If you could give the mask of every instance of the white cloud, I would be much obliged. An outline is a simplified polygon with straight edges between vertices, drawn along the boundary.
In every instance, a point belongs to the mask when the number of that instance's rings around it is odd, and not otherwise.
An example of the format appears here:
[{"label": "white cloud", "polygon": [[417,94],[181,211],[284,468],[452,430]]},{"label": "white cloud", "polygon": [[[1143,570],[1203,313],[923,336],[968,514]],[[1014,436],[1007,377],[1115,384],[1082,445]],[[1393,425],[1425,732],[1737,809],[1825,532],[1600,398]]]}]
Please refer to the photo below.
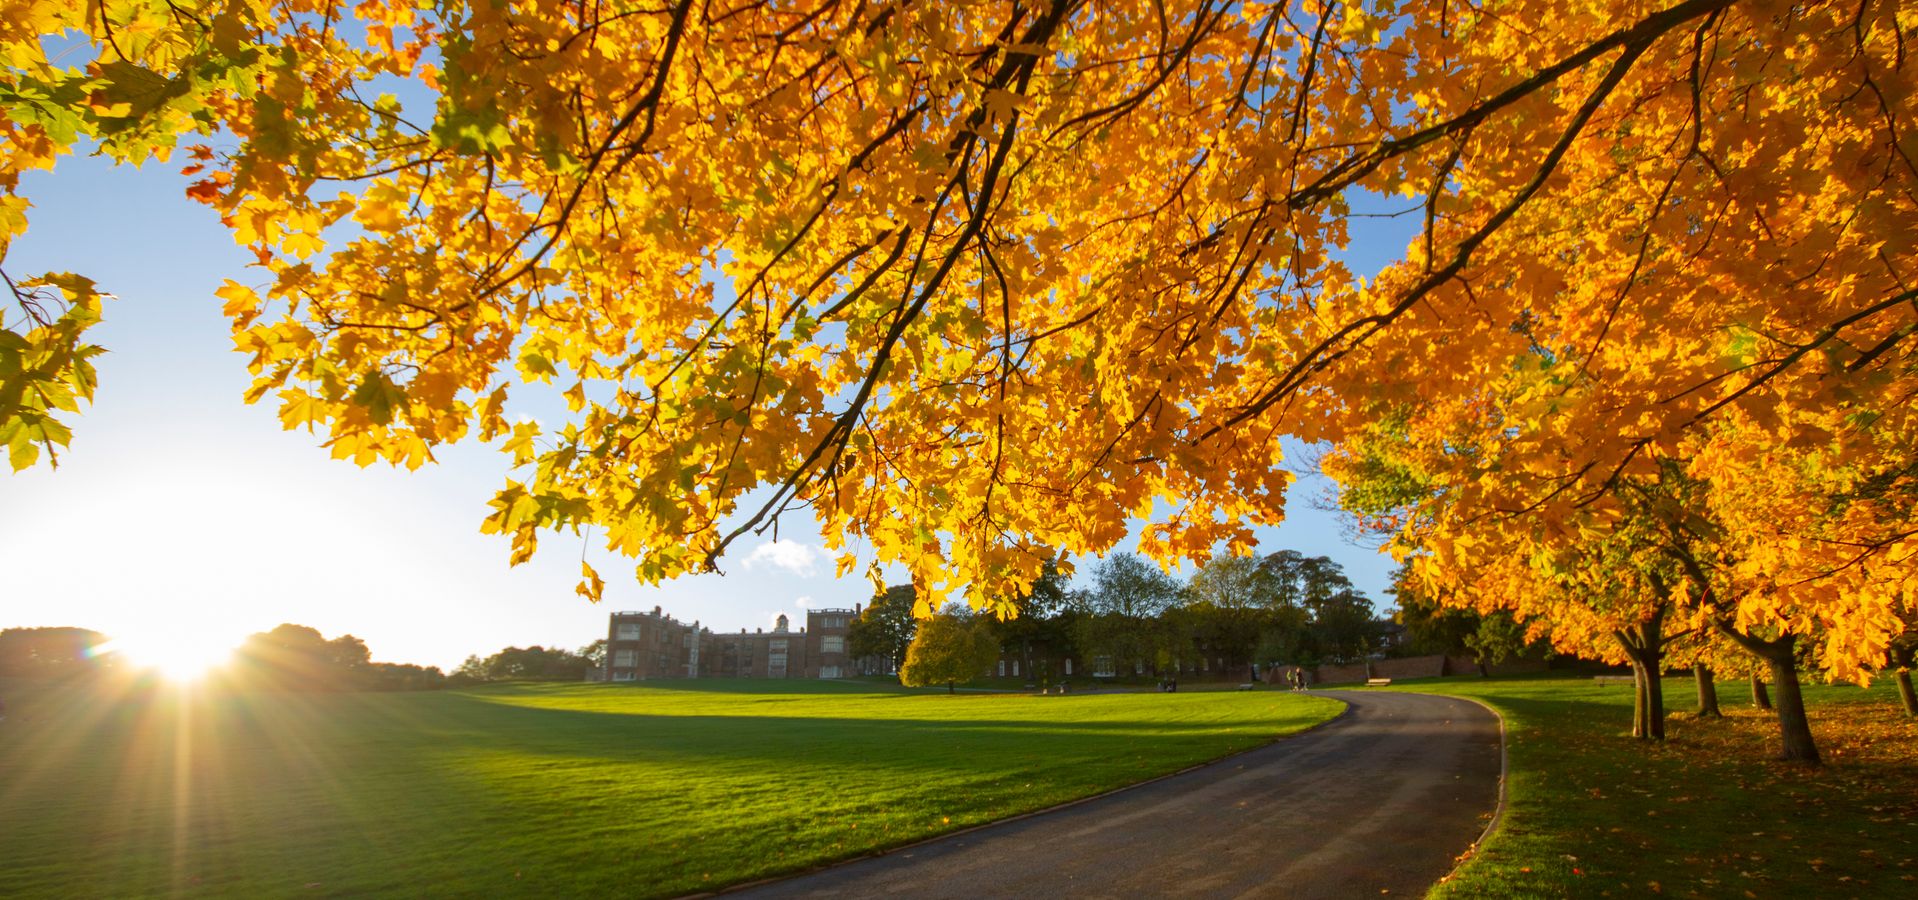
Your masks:
[{"label": "white cloud", "polygon": [[794,604],[797,607],[803,609],[809,608],[814,599],[808,595],[802,595],[795,599]]},{"label": "white cloud", "polygon": [[784,540],[765,543],[758,546],[746,558],[743,564],[746,569],[755,569],[763,566],[785,571],[799,577],[810,577],[814,575],[820,562],[824,560],[826,554],[804,543]]}]

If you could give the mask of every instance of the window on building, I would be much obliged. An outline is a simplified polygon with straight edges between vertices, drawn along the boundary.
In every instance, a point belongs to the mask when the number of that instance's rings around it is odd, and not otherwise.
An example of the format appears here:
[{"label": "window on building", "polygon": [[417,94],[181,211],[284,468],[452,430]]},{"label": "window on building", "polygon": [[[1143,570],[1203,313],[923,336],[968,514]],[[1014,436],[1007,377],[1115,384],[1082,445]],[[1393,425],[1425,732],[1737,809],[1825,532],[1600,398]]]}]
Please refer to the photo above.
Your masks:
[{"label": "window on building", "polygon": [[1006,660],[999,660],[997,666],[997,673],[998,677],[1006,677]]},{"label": "window on building", "polygon": [[634,641],[639,640],[641,635],[639,623],[621,623],[616,626],[615,640]]},{"label": "window on building", "polygon": [[1071,657],[1066,657],[1063,662],[1063,668],[1065,676],[1071,676],[1073,673],[1073,665]]},{"label": "window on building", "polygon": [[841,636],[824,636],[821,641],[821,653],[845,653],[845,639]]},{"label": "window on building", "polygon": [[769,641],[768,666],[768,676],[778,678],[786,677],[788,662],[788,641],[784,639]]},{"label": "window on building", "polygon": [[1143,675],[1143,664],[1142,660],[1135,660],[1135,676],[1139,675]]},{"label": "window on building", "polygon": [[1019,677],[1020,672],[1018,659],[1011,662],[1011,674],[1015,677]]},{"label": "window on building", "polygon": [[1111,677],[1115,675],[1116,671],[1112,657],[1108,656],[1099,656],[1095,658],[1094,676]]},{"label": "window on building", "polygon": [[637,664],[637,651],[629,649],[615,650],[613,661],[615,667],[631,668]]}]

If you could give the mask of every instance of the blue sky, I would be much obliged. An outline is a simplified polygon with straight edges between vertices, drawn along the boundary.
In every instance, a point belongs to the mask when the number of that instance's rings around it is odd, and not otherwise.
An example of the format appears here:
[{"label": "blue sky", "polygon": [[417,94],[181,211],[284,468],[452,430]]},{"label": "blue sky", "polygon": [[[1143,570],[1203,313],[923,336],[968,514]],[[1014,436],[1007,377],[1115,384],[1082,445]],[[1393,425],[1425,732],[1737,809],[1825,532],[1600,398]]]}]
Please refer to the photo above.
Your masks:
[{"label": "blue sky", "polygon": [[[721,564],[728,575],[690,577],[652,588],[631,581],[631,566],[576,538],[548,538],[532,563],[509,568],[506,539],[478,533],[486,502],[507,475],[504,456],[475,442],[440,449],[440,463],[415,472],[332,461],[314,436],[280,429],[271,399],[250,408],[239,399],[250,380],[212,291],[229,277],[247,282],[246,258],[211,211],[186,200],[176,165],[114,168],[101,159],[69,156],[55,173],[28,176],[21,190],[33,203],[30,233],[15,242],[5,262],[11,275],[78,271],[116,295],[91,338],[106,347],[95,403],[74,423],[75,440],[56,471],[42,465],[0,479],[0,626],[77,625],[151,641],[192,634],[233,640],[287,621],[360,636],[377,659],[452,667],[468,655],[531,644],[577,647],[604,635],[608,611],[653,607],[722,630],[768,626],[777,614],[864,602],[871,587],[862,577],[835,579],[816,538],[795,519],[779,547],[747,543]],[[1323,487],[1306,478],[1294,492],[1284,527],[1260,530],[1261,553],[1285,549],[1333,557],[1374,601],[1383,601],[1390,560],[1345,540],[1342,522],[1308,502]],[[1355,219],[1351,263],[1367,275],[1402,248],[1415,221]],[[596,607],[573,594],[582,552],[608,578],[605,600]]]}]

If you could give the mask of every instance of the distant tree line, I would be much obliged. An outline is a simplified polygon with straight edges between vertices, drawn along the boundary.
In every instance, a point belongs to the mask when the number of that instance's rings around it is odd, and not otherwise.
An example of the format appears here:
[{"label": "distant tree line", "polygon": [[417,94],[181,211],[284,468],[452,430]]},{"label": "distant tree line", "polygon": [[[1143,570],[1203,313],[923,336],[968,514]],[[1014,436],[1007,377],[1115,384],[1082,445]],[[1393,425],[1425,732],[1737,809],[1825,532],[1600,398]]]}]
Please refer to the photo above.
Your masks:
[{"label": "distant tree line", "polygon": [[103,670],[111,664],[94,651],[108,641],[107,636],[97,631],[75,627],[36,627],[0,629],[0,676],[24,678],[60,678]]},{"label": "distant tree line", "polygon": [[[449,676],[438,667],[373,661],[364,642],[350,633],[329,639],[312,627],[288,623],[247,637],[234,652],[231,661],[214,674],[219,683],[228,687],[297,691],[414,691],[498,680],[584,680],[604,663],[605,640],[596,641],[576,651],[538,646],[509,647],[487,657],[471,656]],[[0,629],[0,677],[51,679],[112,673],[136,674],[112,652],[110,635],[74,626]]]},{"label": "distant tree line", "polygon": [[434,689],[446,686],[446,675],[437,667],[372,661],[365,642],[350,633],[328,640],[316,628],[288,623],[248,637],[240,646],[223,674],[227,681],[236,686],[288,691],[389,691]]},{"label": "distant tree line", "polygon": [[454,671],[453,678],[462,683],[489,681],[520,680],[580,681],[602,668],[605,662],[606,642],[601,638],[575,651],[535,645],[523,648],[509,647],[488,657],[470,656]]},{"label": "distant tree line", "polygon": [[[1217,556],[1185,581],[1134,554],[1116,553],[1094,565],[1087,585],[1073,590],[1057,567],[1049,567],[1027,595],[1003,601],[1011,616],[979,616],[971,626],[989,632],[998,652],[1015,656],[1028,677],[1061,677],[1066,673],[1043,671],[1052,658],[1070,657],[1116,675],[1166,674],[1194,670],[1227,672],[1281,664],[1311,665],[1356,661],[1384,648],[1389,626],[1332,559],[1285,550],[1261,556]],[[963,611],[944,611],[932,618],[913,618],[913,588],[897,585],[876,597],[854,622],[848,649],[856,656],[882,662],[892,672],[913,661],[915,629],[948,618],[967,620]],[[939,636],[971,645],[967,629],[943,626]],[[920,683],[947,683],[946,671],[936,678],[914,673]]]},{"label": "distant tree line", "polygon": [[1116,674],[1177,672],[1202,659],[1229,670],[1287,664],[1308,666],[1359,660],[1381,648],[1385,627],[1369,601],[1330,558],[1283,550],[1261,556],[1218,556],[1208,562],[1185,582],[1132,554],[1114,554],[1094,566],[1090,586],[1064,595],[1062,611],[1055,613],[1082,660],[1104,660]]}]

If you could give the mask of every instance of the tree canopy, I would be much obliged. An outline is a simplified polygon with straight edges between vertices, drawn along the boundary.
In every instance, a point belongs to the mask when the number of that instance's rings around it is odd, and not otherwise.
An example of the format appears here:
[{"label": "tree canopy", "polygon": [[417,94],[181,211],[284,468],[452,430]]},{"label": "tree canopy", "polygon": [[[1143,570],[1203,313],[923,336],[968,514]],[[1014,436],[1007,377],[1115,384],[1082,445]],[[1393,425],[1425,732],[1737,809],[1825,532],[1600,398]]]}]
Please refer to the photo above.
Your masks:
[{"label": "tree canopy", "polygon": [[860,660],[875,659],[883,660],[887,671],[893,670],[903,664],[916,628],[914,589],[910,584],[892,586],[874,594],[867,606],[849,623],[846,645],[848,655]]},{"label": "tree canopy", "polygon": [[350,634],[328,639],[312,627],[286,623],[265,632],[252,634],[236,649],[233,660],[222,674],[223,682],[231,686],[295,691],[424,690],[445,687],[446,678],[439,668],[372,661],[364,641]]},{"label": "tree canopy", "polygon": [[[1279,436],[1351,447],[1388,422],[1406,445],[1378,522],[1417,530],[1403,551],[1476,578],[1494,549],[1608,530],[1672,467],[1707,485],[1686,515],[1644,519],[1696,553],[1673,590],[1727,635],[1812,638],[1833,674],[1858,675],[1881,657],[1918,592],[1918,403],[1917,155],[1910,12],[1895,1],[1517,0],[1494,9],[1446,1],[998,0],[970,5],[810,2],[624,7],[556,2],[6,0],[0,99],[0,239],[28,227],[18,177],[85,146],[126,161],[175,161],[258,264],[218,291],[256,377],[249,400],[274,399],[286,426],[315,430],[338,457],[418,466],[449,440],[496,440],[514,468],[484,525],[530,556],[543,530],[591,527],[648,582],[714,566],[731,542],[795,514],[811,516],[846,568],[902,564],[933,606],[962,587],[976,605],[1024,593],[1049,558],[1108,550],[1145,516],[1142,550],[1160,560],[1250,549],[1251,528],[1281,519],[1287,482]],[[7,277],[14,301],[0,332],[0,431],[18,468],[68,441],[62,414],[90,394],[99,291],[83,276]],[[1369,278],[1344,262],[1358,201],[1396,202],[1418,230],[1400,259]],[[562,420],[518,420],[530,384],[551,385],[570,411]]]},{"label": "tree canopy", "polygon": [[908,648],[899,673],[902,685],[917,687],[945,684],[951,692],[956,683],[967,682],[983,676],[999,654],[1000,648],[989,621],[982,617],[975,617],[962,607],[955,606],[922,618]]}]

